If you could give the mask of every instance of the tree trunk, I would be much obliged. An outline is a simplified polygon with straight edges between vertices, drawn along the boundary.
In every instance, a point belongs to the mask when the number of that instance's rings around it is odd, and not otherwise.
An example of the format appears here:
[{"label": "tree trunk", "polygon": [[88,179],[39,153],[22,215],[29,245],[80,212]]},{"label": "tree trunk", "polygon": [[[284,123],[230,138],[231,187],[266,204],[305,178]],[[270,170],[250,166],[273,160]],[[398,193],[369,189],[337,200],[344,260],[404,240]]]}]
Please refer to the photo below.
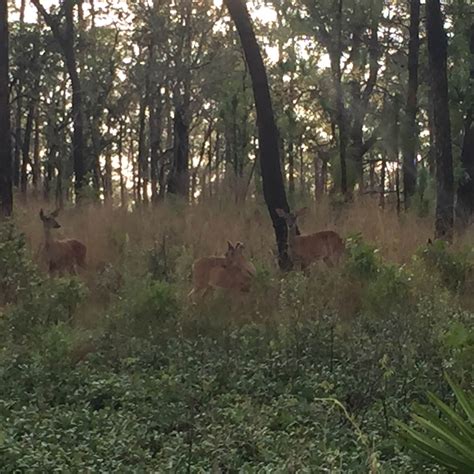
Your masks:
[{"label": "tree trunk", "polygon": [[409,206],[411,197],[415,194],[417,176],[416,159],[417,129],[416,124],[417,102],[418,74],[419,38],[420,8],[420,0],[410,0],[410,7],[409,45],[408,50],[408,80],[407,97],[404,121],[405,125],[404,130],[403,171],[403,183],[404,205],[406,210]]},{"label": "tree trunk", "polygon": [[158,189],[159,171],[159,164],[161,145],[161,128],[162,124],[161,119],[161,96],[160,98],[159,86],[156,92],[152,96],[150,101],[149,120],[150,148],[150,160],[151,182],[151,195],[152,203],[157,203],[159,199]]},{"label": "tree trunk", "polygon": [[264,196],[273,224],[278,248],[280,268],[288,269],[292,266],[288,254],[288,233],[285,221],[277,216],[276,209],[281,208],[288,212],[289,208],[286,196],[280,164],[277,128],[275,122],[266,72],[260,51],[246,6],[243,0],[224,0],[238,31],[251,77],[256,107],[259,139],[260,162]]},{"label": "tree trunk", "polygon": [[[474,213],[474,104],[471,97],[471,102],[466,113],[464,124],[464,136],[461,157],[461,161],[464,171],[464,176],[458,187],[457,195],[456,216],[459,223],[462,227],[466,227]],[[471,61],[470,78],[471,88],[474,88],[474,23],[470,28],[470,49]]]},{"label": "tree trunk", "polygon": [[146,97],[142,99],[140,104],[139,119],[138,150],[138,180],[137,189],[138,193],[137,195],[139,200],[141,199],[144,204],[148,204],[148,194],[147,189],[148,181],[147,177],[148,169],[148,155],[146,145],[145,127],[146,109]]},{"label": "tree trunk", "polygon": [[449,107],[447,71],[447,37],[444,30],[443,21],[439,0],[426,0],[426,15],[429,59],[431,82],[431,94],[433,98],[436,160],[437,195],[435,233],[435,238],[444,239],[450,241],[452,237],[454,214],[454,186]]},{"label": "tree trunk", "polygon": [[38,104],[35,108],[34,131],[33,155],[32,178],[34,193],[37,194],[40,181],[41,166],[40,161],[40,145],[41,147],[40,138],[40,122],[39,109]]},{"label": "tree trunk", "polygon": [[348,139],[347,134],[346,112],[345,110],[342,83],[341,59],[342,53],[342,10],[343,0],[339,0],[338,5],[338,10],[336,14],[336,19],[338,26],[337,35],[337,51],[331,55],[331,67],[335,83],[336,97],[337,121],[339,136],[340,166],[340,192],[346,198],[348,189],[347,182],[347,173],[346,164]]},{"label": "tree trunk", "polygon": [[381,178],[379,202],[380,207],[383,209],[385,208],[385,192],[386,170],[386,158],[385,153],[384,151],[382,155],[381,172]]},{"label": "tree trunk", "polygon": [[189,195],[189,176],[188,172],[189,166],[189,127],[187,123],[186,112],[182,106],[175,107],[174,126],[173,164],[173,168],[171,172],[168,184],[168,192],[172,194],[176,194],[188,199]]},{"label": "tree trunk", "polygon": [[12,170],[10,116],[9,91],[9,41],[7,0],[0,0],[0,218],[11,216],[13,208],[12,185]]},{"label": "tree trunk", "polygon": [[74,0],[64,0],[65,24],[64,33],[55,18],[48,13],[42,5],[39,0],[32,0],[32,2],[43,17],[46,23],[50,28],[56,40],[62,49],[65,63],[71,81],[72,93],[73,137],[72,141],[73,153],[73,164],[75,179],[75,190],[76,202],[80,202],[82,188],[84,184],[86,171],[84,159],[84,152],[82,91],[76,58],[74,41],[75,37],[74,22],[74,17],[73,13],[75,2]]},{"label": "tree trunk", "polygon": [[[25,65],[24,61],[20,60],[17,72],[17,90],[15,124],[13,162],[13,185],[18,188],[20,187],[21,179],[21,164],[22,142],[22,132],[23,104],[25,72]],[[21,0],[20,4],[19,19],[19,30],[18,34],[20,39],[20,45],[24,40],[23,36],[24,28],[24,19],[26,3],[26,0]],[[25,51],[19,51],[20,56],[25,54]]]},{"label": "tree trunk", "polygon": [[36,99],[32,98],[30,103],[26,122],[25,129],[22,146],[22,153],[21,176],[21,193],[24,199],[26,199],[27,188],[28,174],[28,165],[30,164],[30,160],[29,156],[30,150],[31,137],[33,130],[34,119],[35,111],[35,100]]},{"label": "tree trunk", "polygon": [[122,208],[126,208],[126,191],[125,180],[123,172],[123,151],[124,129],[124,125],[121,121],[119,129],[118,152],[117,150],[119,164],[117,172],[119,176],[120,194],[120,202]]}]

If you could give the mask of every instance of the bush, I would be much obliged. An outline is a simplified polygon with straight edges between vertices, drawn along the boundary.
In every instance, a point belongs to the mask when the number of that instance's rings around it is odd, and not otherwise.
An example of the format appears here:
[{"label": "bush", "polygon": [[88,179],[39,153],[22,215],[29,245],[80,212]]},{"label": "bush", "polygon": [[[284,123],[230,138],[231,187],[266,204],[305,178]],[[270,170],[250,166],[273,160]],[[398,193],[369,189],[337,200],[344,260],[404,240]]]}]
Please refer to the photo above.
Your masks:
[{"label": "bush", "polygon": [[56,323],[71,321],[75,314],[79,306],[84,300],[87,293],[86,289],[83,283],[76,278],[65,278],[49,279],[49,278],[30,285],[29,292],[25,294],[18,304],[8,309],[6,313],[6,320],[13,335],[19,337],[23,335],[34,333],[39,325],[58,324]]},{"label": "bush", "polygon": [[365,242],[360,234],[356,234],[346,238],[346,249],[347,257],[345,263],[345,267],[350,275],[367,280],[369,280],[375,277],[381,265],[381,261],[377,249],[373,246]]},{"label": "bush", "polygon": [[421,248],[417,253],[417,257],[420,258],[427,267],[429,271],[434,271],[439,274],[442,282],[447,288],[454,292],[463,292],[465,285],[467,276],[473,267],[470,261],[470,256],[468,252],[458,252],[450,251],[447,243],[441,240],[436,241]]},{"label": "bush", "polygon": [[144,277],[142,280],[138,279],[128,283],[120,297],[121,300],[117,309],[119,313],[119,324],[121,324],[134,334],[141,335],[153,333],[158,329],[164,330],[167,323],[176,318],[179,312],[179,307],[174,287],[169,283],[158,281],[154,281],[149,277]]},{"label": "bush", "polygon": [[28,294],[33,286],[37,285],[40,279],[36,266],[31,261],[26,244],[25,236],[17,232],[12,223],[0,223],[0,306],[13,303],[17,303],[23,296]]}]

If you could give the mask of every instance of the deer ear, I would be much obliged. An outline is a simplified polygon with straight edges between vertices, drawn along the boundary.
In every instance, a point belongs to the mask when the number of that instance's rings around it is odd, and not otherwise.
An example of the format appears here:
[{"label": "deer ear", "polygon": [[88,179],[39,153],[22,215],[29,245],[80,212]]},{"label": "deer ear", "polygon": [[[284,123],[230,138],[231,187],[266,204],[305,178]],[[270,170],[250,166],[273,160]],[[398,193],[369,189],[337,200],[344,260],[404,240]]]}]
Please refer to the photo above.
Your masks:
[{"label": "deer ear", "polygon": [[233,245],[231,241],[230,243],[229,239],[227,242],[228,246],[228,251],[233,250],[234,250],[234,246]]},{"label": "deer ear", "polygon": [[40,219],[43,220],[45,219],[44,213],[42,208],[41,207],[39,214]]},{"label": "deer ear", "polygon": [[283,210],[279,208],[275,209],[275,211],[279,217],[283,218],[287,217],[287,213]]},{"label": "deer ear", "polygon": [[244,250],[245,248],[244,244],[241,242],[237,242],[235,248],[235,249],[239,249]]},{"label": "deer ear", "polygon": [[302,215],[305,214],[308,209],[307,207],[304,207],[294,212],[294,215],[297,217]]},{"label": "deer ear", "polygon": [[50,214],[51,216],[51,217],[55,218],[58,217],[60,210],[58,207],[55,211]]}]

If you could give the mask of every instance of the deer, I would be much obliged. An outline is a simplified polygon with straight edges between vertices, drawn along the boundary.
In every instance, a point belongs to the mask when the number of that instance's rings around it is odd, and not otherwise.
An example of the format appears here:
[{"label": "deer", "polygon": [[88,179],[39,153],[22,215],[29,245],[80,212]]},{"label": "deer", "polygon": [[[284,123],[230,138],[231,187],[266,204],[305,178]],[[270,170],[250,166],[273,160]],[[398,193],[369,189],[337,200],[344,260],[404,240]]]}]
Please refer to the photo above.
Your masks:
[{"label": "deer", "polygon": [[296,266],[300,266],[302,270],[306,269],[309,265],[318,260],[324,261],[329,267],[339,262],[345,251],[345,246],[341,237],[335,231],[324,231],[303,235],[297,235],[297,218],[306,212],[307,208],[303,208],[293,212],[287,212],[281,209],[275,209],[277,215],[285,220],[289,231],[289,251],[291,259]]},{"label": "deer", "polygon": [[237,293],[249,292],[252,279],[256,274],[256,270],[253,264],[245,258],[243,254],[244,246],[241,242],[237,242],[235,246],[228,240],[228,247],[224,256],[215,256],[203,257],[196,260],[193,265],[193,288],[187,297],[191,297],[197,294],[203,297],[213,290],[219,288],[231,290]]},{"label": "deer", "polygon": [[86,246],[78,240],[72,239],[57,240],[52,237],[52,230],[62,228],[56,219],[59,213],[59,208],[47,215],[40,208],[39,216],[43,224],[44,234],[44,253],[50,275],[57,273],[61,275],[66,272],[73,275],[77,274],[77,265],[83,269],[87,266],[85,261],[87,250]]}]

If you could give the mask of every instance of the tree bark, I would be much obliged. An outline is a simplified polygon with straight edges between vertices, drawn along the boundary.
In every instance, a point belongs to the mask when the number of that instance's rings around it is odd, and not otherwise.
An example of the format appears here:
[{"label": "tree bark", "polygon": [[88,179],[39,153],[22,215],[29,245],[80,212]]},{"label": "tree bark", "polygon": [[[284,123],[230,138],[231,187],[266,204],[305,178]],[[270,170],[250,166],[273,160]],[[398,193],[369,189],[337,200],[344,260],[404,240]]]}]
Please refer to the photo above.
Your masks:
[{"label": "tree bark", "polygon": [[342,84],[341,58],[342,54],[342,10],[343,0],[339,0],[338,5],[338,10],[336,14],[336,19],[338,27],[337,34],[337,51],[331,55],[331,70],[332,68],[335,84],[336,96],[337,121],[339,136],[340,166],[340,192],[346,198],[348,189],[347,182],[347,171],[346,167],[347,157],[348,132],[347,128],[346,113],[344,103]]},{"label": "tree bark", "polygon": [[274,117],[270,93],[266,71],[247,8],[243,0],[224,0],[239,34],[251,77],[257,115],[257,121],[259,140],[260,162],[264,196],[273,225],[275,233],[279,256],[279,264],[282,269],[289,269],[292,265],[288,255],[288,233],[285,221],[276,214],[277,207],[289,211],[280,164],[278,140],[278,133]]},{"label": "tree bark", "polygon": [[417,128],[416,125],[417,101],[418,77],[419,37],[420,9],[420,0],[410,0],[410,17],[409,36],[408,59],[408,80],[407,97],[404,120],[405,124],[404,130],[403,171],[403,184],[404,204],[405,210],[409,207],[411,199],[415,192],[417,176],[416,159]]},{"label": "tree bark", "polygon": [[140,104],[139,119],[138,153],[138,177],[137,193],[138,199],[142,201],[145,205],[148,204],[148,194],[147,189],[148,181],[147,177],[148,169],[148,156],[146,142],[145,130],[146,126],[145,121],[146,117],[147,101],[146,97],[142,99]]},{"label": "tree bark", "polygon": [[[464,172],[464,176],[458,187],[457,194],[456,217],[461,227],[466,227],[474,213],[474,105],[471,98],[471,103],[469,104],[464,123],[464,133],[461,157],[461,162]],[[471,59],[470,78],[470,85],[471,91],[474,91],[474,23],[470,28],[470,55]]]},{"label": "tree bark", "polygon": [[452,240],[454,217],[454,189],[453,168],[448,91],[447,68],[447,37],[444,28],[442,15],[439,0],[426,0],[426,15],[429,59],[431,82],[431,93],[433,98],[434,112],[434,121],[436,164],[437,194],[435,232],[435,238],[444,239],[450,241]]},{"label": "tree bark", "polygon": [[11,216],[13,208],[12,185],[12,167],[11,144],[10,113],[9,92],[9,42],[8,13],[7,0],[0,0],[0,218]]},{"label": "tree bark", "polygon": [[189,191],[189,127],[187,121],[186,113],[183,106],[175,106],[174,125],[173,165],[169,179],[168,186],[168,192],[172,194],[176,194],[188,199]]},{"label": "tree bark", "polygon": [[64,0],[65,24],[64,30],[60,25],[56,18],[47,12],[39,0],[32,0],[32,2],[43,17],[46,23],[50,28],[56,40],[62,49],[65,63],[71,81],[72,93],[73,137],[72,141],[73,153],[73,164],[75,179],[75,190],[76,202],[80,202],[82,188],[85,182],[85,177],[86,171],[84,159],[84,136],[82,94],[81,83],[79,75],[74,44],[75,34],[73,13],[75,2],[74,0]]}]

